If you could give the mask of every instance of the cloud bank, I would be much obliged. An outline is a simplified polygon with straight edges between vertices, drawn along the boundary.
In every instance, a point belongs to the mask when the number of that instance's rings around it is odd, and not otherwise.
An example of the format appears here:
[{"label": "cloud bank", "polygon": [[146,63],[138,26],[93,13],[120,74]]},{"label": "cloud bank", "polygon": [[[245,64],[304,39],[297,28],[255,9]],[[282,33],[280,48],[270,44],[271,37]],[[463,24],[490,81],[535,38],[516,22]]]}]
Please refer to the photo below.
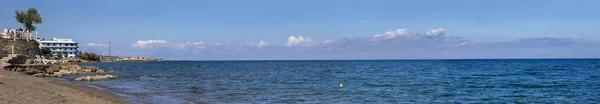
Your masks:
[{"label": "cloud bank", "polygon": [[[264,59],[268,60],[293,59],[422,59],[473,58],[565,58],[598,57],[595,53],[600,52],[600,50],[593,48],[599,46],[597,43],[591,42],[584,39],[561,38],[551,37],[541,37],[521,38],[513,41],[495,42],[475,42],[456,36],[448,36],[445,29],[439,28],[423,32],[411,32],[406,29],[398,29],[368,36],[343,37],[345,38],[319,40],[303,36],[289,36],[286,43],[278,44],[270,44],[266,41],[248,42],[240,44],[222,43],[206,43],[201,41],[193,42],[173,42],[166,40],[138,40],[129,47],[130,54],[141,55],[155,57],[165,57],[173,59],[216,60],[260,60]],[[90,43],[87,46],[106,46],[100,44]]]}]

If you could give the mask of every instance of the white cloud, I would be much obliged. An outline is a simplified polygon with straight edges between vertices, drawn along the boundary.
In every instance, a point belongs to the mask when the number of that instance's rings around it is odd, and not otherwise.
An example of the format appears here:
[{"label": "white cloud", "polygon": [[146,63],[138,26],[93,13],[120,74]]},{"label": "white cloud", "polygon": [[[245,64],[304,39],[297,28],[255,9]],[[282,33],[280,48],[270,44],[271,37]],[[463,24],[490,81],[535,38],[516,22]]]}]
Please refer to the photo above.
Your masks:
[{"label": "white cloud", "polygon": [[428,31],[424,34],[411,32],[406,29],[398,29],[394,31],[389,31],[382,34],[376,34],[370,37],[351,37],[336,39],[327,40],[319,42],[314,47],[327,47],[327,49],[332,49],[353,50],[366,50],[374,48],[396,48],[400,49],[419,48],[438,48],[442,47],[446,48],[457,47],[464,47],[472,45],[471,42],[460,37],[450,36],[444,36],[445,32],[443,28],[439,28]]},{"label": "white cloud", "polygon": [[376,39],[392,39],[402,37],[410,37],[414,34],[410,32],[409,32],[405,29],[398,29],[395,31],[390,31],[386,32],[383,34],[377,34],[373,36],[375,40]]},{"label": "white cloud", "polygon": [[93,43],[88,43],[87,47],[88,46],[93,47],[107,47],[109,46],[105,44]]},{"label": "white cloud", "polygon": [[[399,29],[369,36],[358,36],[324,40],[313,39],[308,37],[298,36],[289,36],[285,44],[270,44],[264,41],[254,42],[249,42],[241,44],[221,43],[189,42],[174,43],[164,40],[139,40],[131,46],[135,48],[157,47],[150,51],[142,49],[140,53],[156,53],[153,55],[160,56],[167,52],[172,53],[170,57],[178,57],[186,59],[241,59],[245,58],[256,59],[264,59],[267,57],[274,59],[310,59],[318,58],[322,59],[339,58],[411,58],[470,58],[493,57],[512,57],[517,54],[530,52],[545,52],[545,54],[552,54],[553,52],[544,50],[552,50],[558,48],[566,50],[561,53],[554,52],[554,55],[568,56],[568,54],[582,52],[593,53],[598,51],[578,51],[583,47],[599,46],[597,44],[587,45],[580,45],[585,41],[568,38],[555,38],[549,37],[527,38],[518,39],[514,41],[486,43],[475,42],[456,36],[448,36],[445,29],[437,28],[421,33],[417,33],[411,32],[406,29]],[[520,55],[521,56],[528,56],[528,54]]]},{"label": "white cloud", "polygon": [[436,29],[434,29],[426,32],[426,34],[425,32],[426,36],[432,37],[436,37],[444,35],[445,32],[444,29],[440,28]]},{"label": "white cloud", "polygon": [[203,42],[186,42],[184,43],[176,44],[176,47],[179,48],[203,48],[205,47],[205,43]]},{"label": "white cloud", "polygon": [[270,45],[268,43],[264,41],[260,41],[257,45],[259,47],[265,47]]},{"label": "white cloud", "polygon": [[151,45],[167,44],[170,44],[170,42],[165,40],[138,40],[137,42],[132,45],[132,47],[137,48],[146,48],[151,47]]},{"label": "white cloud", "polygon": [[287,44],[286,42],[286,46],[295,46],[299,45],[304,46],[308,46],[310,44],[311,40],[311,38],[309,37],[303,38],[305,37],[300,36],[296,37],[294,36],[290,36],[288,39]]}]

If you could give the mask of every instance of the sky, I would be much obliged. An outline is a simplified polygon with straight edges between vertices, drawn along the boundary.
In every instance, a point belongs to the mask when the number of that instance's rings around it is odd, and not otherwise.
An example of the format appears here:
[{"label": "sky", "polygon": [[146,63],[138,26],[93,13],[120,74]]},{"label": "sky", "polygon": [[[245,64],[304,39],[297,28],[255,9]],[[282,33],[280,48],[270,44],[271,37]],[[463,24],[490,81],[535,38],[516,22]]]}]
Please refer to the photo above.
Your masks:
[{"label": "sky", "polygon": [[125,56],[141,56],[158,57],[179,60],[279,60],[376,59],[433,59],[508,58],[599,58],[600,22],[599,1],[595,0],[294,0],[174,0],[170,1],[158,0],[3,0],[0,9],[0,28],[16,28],[23,27],[13,18],[15,10],[25,10],[31,7],[36,7],[43,18],[43,23],[37,25],[40,36],[47,39],[54,37],[75,39],[79,44],[79,50],[104,54],[108,54],[108,42],[111,41],[111,55]]}]

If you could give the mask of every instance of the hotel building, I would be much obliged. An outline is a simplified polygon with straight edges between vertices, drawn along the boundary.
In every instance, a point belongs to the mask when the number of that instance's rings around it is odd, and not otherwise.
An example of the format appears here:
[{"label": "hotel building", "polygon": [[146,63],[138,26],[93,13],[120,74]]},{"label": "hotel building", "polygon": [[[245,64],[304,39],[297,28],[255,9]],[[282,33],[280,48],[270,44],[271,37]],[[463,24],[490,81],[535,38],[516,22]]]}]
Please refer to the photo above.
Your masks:
[{"label": "hotel building", "polygon": [[[42,41],[41,40],[40,45],[43,50],[44,48],[48,49],[52,52],[51,54],[58,57],[76,57],[78,52],[78,43],[74,41],[71,39],[61,39],[53,38],[52,40],[46,41]],[[63,56],[60,56],[61,55]]]}]

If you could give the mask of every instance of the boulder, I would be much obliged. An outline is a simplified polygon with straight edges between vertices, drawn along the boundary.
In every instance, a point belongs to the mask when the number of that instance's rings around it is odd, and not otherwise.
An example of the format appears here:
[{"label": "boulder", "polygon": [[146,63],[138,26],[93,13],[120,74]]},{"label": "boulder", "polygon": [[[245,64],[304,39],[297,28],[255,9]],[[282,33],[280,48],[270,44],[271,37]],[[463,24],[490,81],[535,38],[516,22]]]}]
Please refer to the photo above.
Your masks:
[{"label": "boulder", "polygon": [[57,77],[62,77],[66,75],[68,75],[68,74],[60,72],[54,72],[52,75],[52,76]]},{"label": "boulder", "polygon": [[56,73],[66,74],[70,74],[77,73],[73,70],[60,70],[57,72],[53,72]]},{"label": "boulder", "polygon": [[118,77],[112,75],[108,75],[100,76],[102,75],[98,75],[94,76],[84,76],[73,79],[73,80],[80,81],[96,81],[103,80],[114,79]]},{"label": "boulder", "polygon": [[38,77],[45,77],[45,74],[43,73],[36,73],[38,74],[33,74],[33,76]]},{"label": "boulder", "polygon": [[61,74],[55,74],[57,73],[53,74],[41,73],[36,73],[38,74],[34,74],[33,76],[38,77],[62,77],[65,75]]},{"label": "boulder", "polygon": [[48,68],[45,70],[48,72],[56,72],[60,70],[79,70],[83,69],[79,66],[75,64],[54,64],[52,65]]},{"label": "boulder", "polygon": [[43,73],[45,72],[36,68],[26,68],[25,71],[27,74],[34,74]]},{"label": "boulder", "polygon": [[98,67],[94,66],[81,66],[74,64],[55,64],[46,69],[47,73],[58,72],[60,71],[66,74],[103,74],[107,72],[103,70]]},{"label": "boulder", "polygon": [[25,70],[24,69],[19,67],[15,68],[14,67],[12,71],[20,72]]},{"label": "boulder", "polygon": [[94,73],[98,74],[102,74],[106,73],[104,70],[100,69],[99,69]]},{"label": "boulder", "polygon": [[117,72],[117,70],[109,70],[106,72],[110,73]]},{"label": "boulder", "polygon": [[83,72],[94,72],[100,69],[99,67],[93,66],[81,66],[81,69],[86,71]]}]

